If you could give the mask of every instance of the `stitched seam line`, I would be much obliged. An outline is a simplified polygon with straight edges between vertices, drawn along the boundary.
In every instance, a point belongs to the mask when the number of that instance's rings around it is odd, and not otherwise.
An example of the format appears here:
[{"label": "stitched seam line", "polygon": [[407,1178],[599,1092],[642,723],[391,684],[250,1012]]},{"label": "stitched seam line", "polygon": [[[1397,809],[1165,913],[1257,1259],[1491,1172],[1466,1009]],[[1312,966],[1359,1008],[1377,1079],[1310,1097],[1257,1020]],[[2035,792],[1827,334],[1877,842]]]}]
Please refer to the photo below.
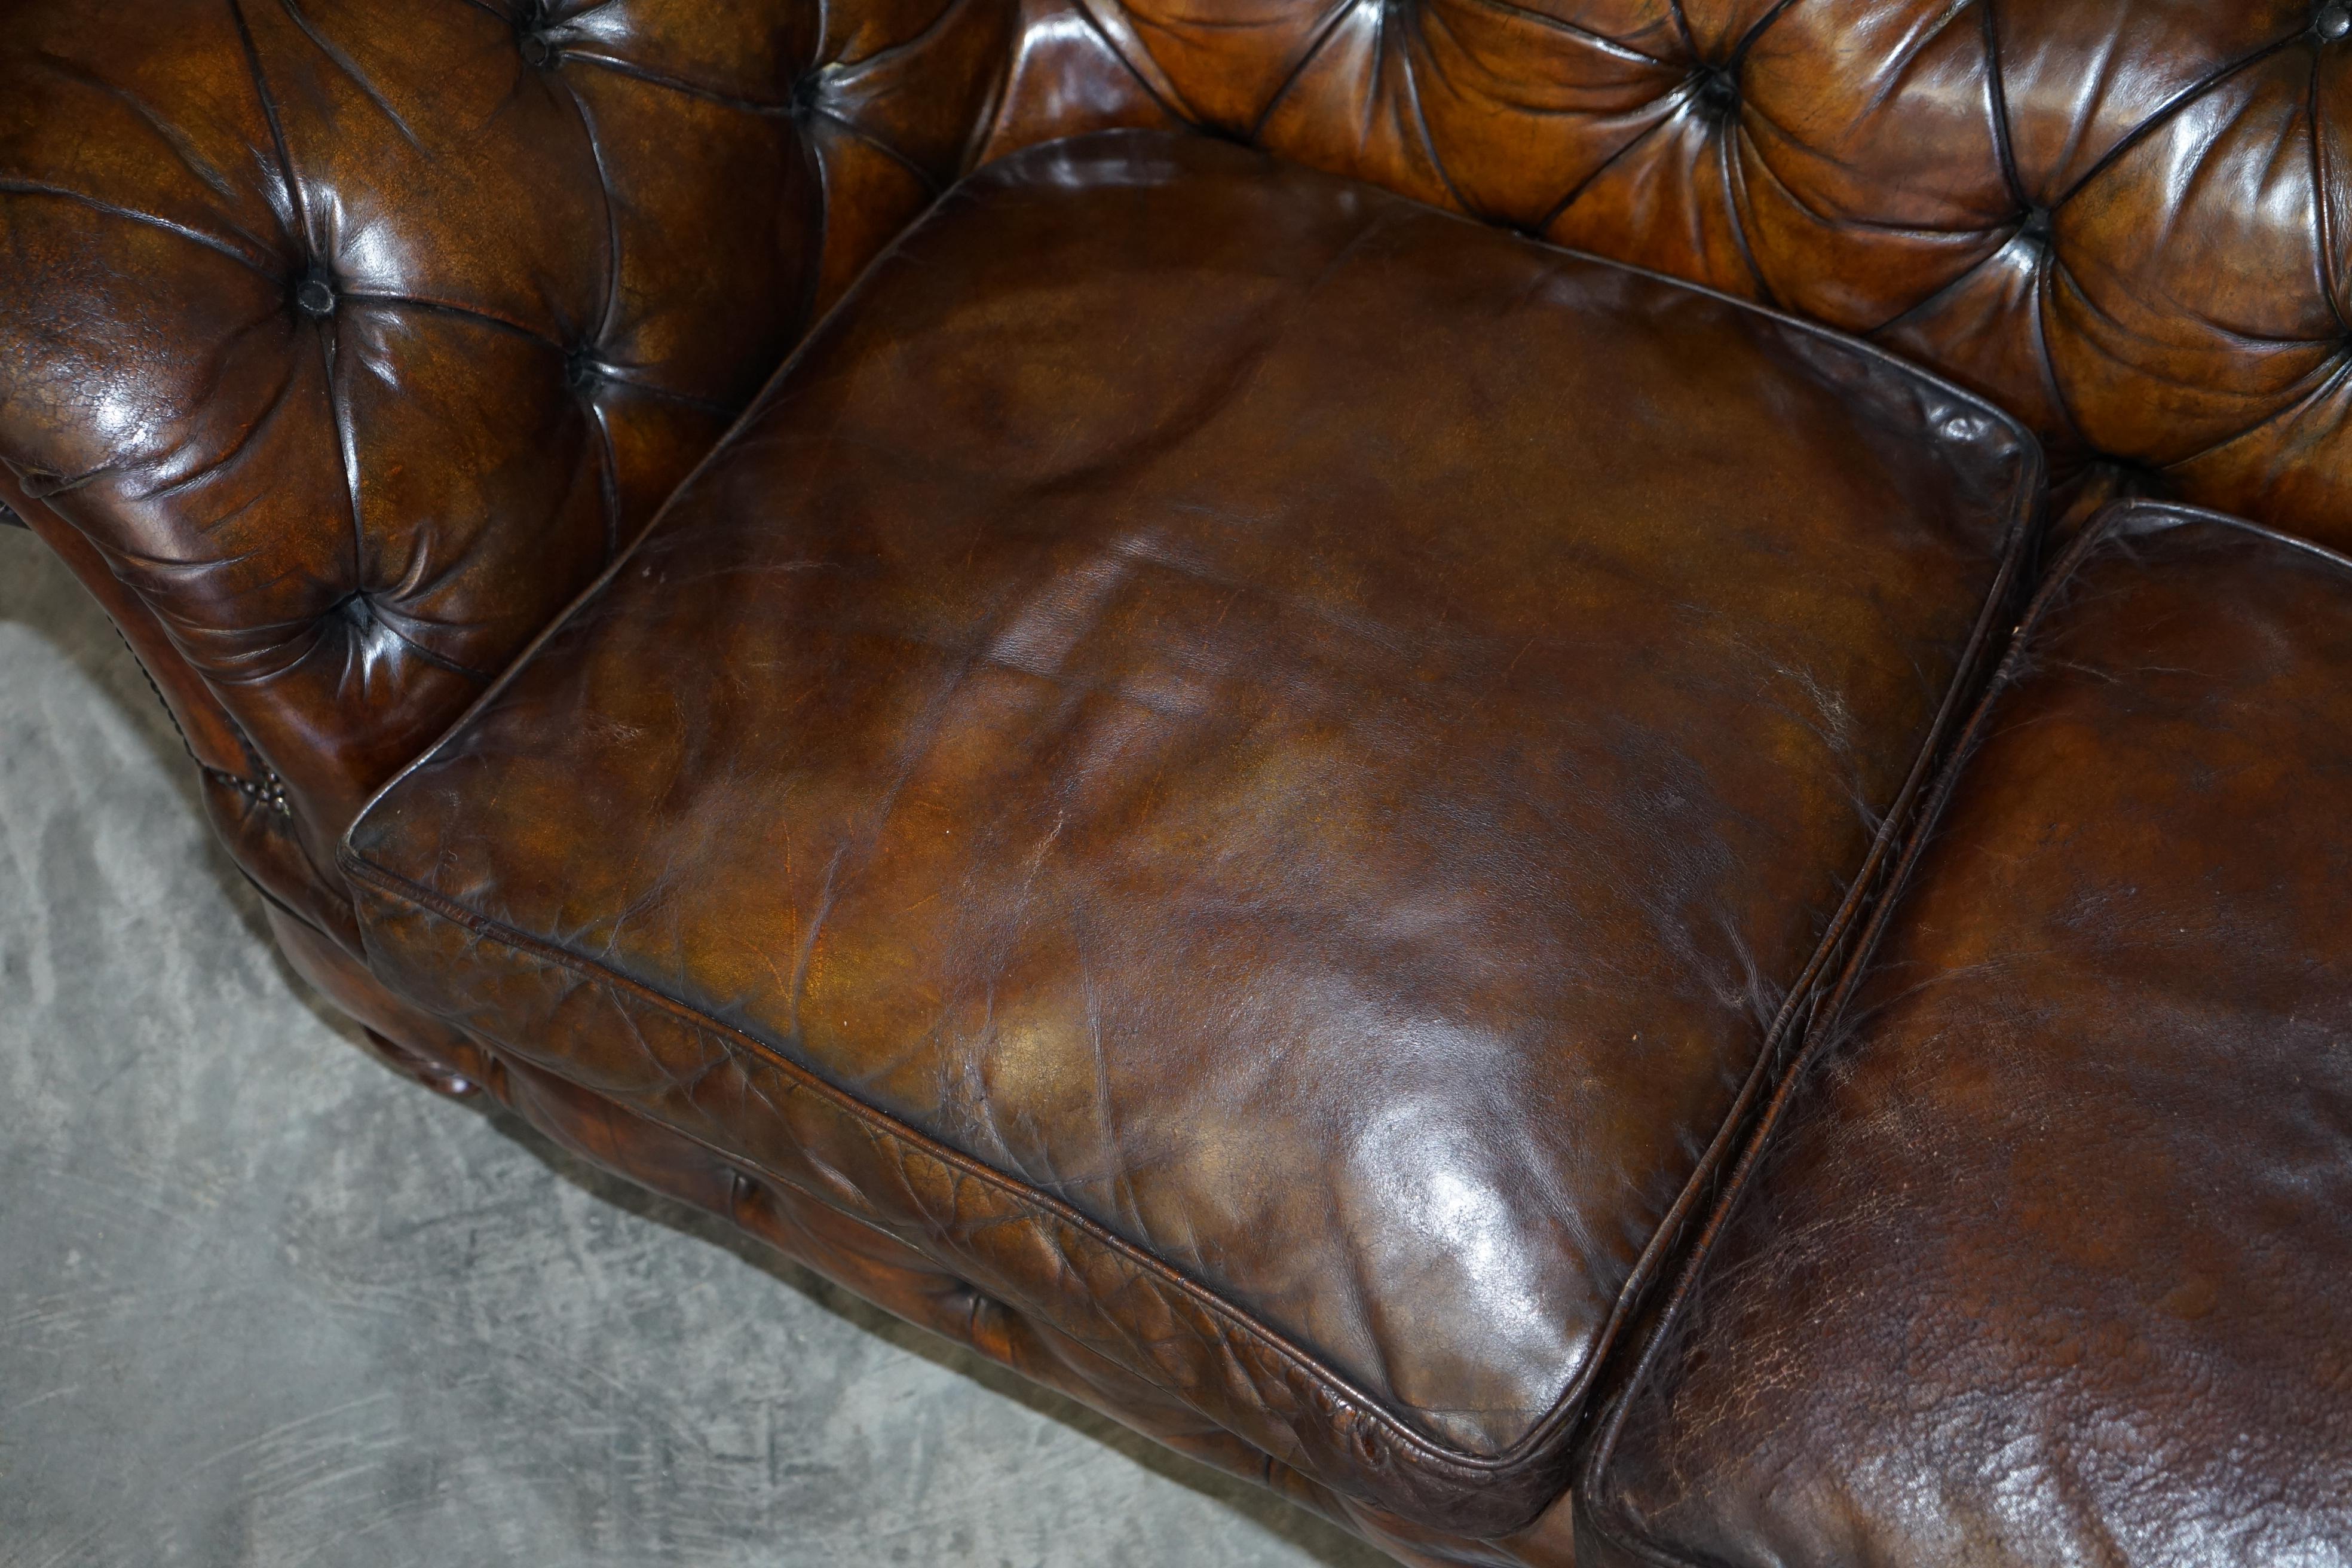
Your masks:
[{"label": "stitched seam line", "polygon": [[[1066,1212],[1085,1235],[1098,1236],[1222,1317],[1233,1315],[1248,1336],[1275,1349],[1360,1414],[1435,1463],[1463,1466],[1489,1476],[1546,1460],[1583,1413],[1580,1406],[1642,1294],[1652,1286],[1740,1131],[1751,1117],[1761,1088],[1774,1079],[1775,1060],[1844,938],[1853,932],[1927,785],[1932,780],[1936,757],[1985,660],[1996,615],[2013,585],[2042,488],[2043,462],[2039,446],[2014,417],[1978,396],[1878,347],[1777,310],[1637,266],[1548,244],[1549,249],[1718,301],[1837,351],[1847,360],[1922,393],[1936,393],[1987,418],[2013,440],[2020,469],[2011,479],[2006,537],[1976,626],[1911,770],[1858,869],[1852,888],[1789,994],[1759,1048],[1746,1081],[1694,1171],[1652,1234],[1598,1331],[1583,1364],[1549,1409],[1521,1437],[1492,1458],[1465,1454],[1423,1436],[1331,1371],[1234,1307],[1048,1195],[1018,1183],[1006,1189]],[[353,821],[352,830],[408,776],[423,766],[510,683],[520,669],[593,601],[625,563],[635,541],[513,660],[499,679],[429,747],[381,788]],[[541,944],[517,931],[510,941],[474,925],[480,917],[425,889],[360,857],[347,830],[337,858],[346,872],[388,894],[521,952]],[[592,967],[579,972],[635,989],[730,1037],[738,1037],[851,1109],[853,1116],[884,1117],[751,1037],[611,972]],[[649,536],[699,476],[730,450],[734,437],[761,412],[817,334],[811,331],[761,395],[636,538]],[[970,1159],[908,1128],[904,1130],[964,1169]],[[994,1186],[1013,1181],[984,1165],[967,1165]],[[885,252],[895,253],[926,223],[919,218]],[[1458,222],[1477,221],[1399,197],[1409,205]],[[551,946],[546,952],[566,965],[572,957]],[[846,295],[829,314],[837,316],[850,302]],[[1165,134],[1137,132],[1104,133],[1110,136]],[[863,285],[877,269],[871,265],[858,281]]]},{"label": "stitched seam line", "polygon": [[[1988,660],[2000,611],[2011,593],[2028,545],[2039,531],[2032,526],[2043,488],[2040,446],[1997,410],[1995,423],[2013,433],[2021,462],[2006,509],[2008,521],[2000,561],[1947,689],[1904,781],[1813,954],[1792,984],[1735,1099],[1696,1165],[1645,1245],[1594,1339],[1587,1364],[1525,1441],[1532,1442],[1584,1414],[1580,1406],[1641,1299],[1653,1286],[1710,1185],[1719,1178],[1723,1159],[1750,1122],[1764,1088],[1788,1079],[1790,1065],[1779,1060],[1789,1036],[1813,999],[1821,978],[1885,884],[1888,866],[1936,776],[1936,763]],[[1874,349],[1855,356],[1863,363],[1926,387],[1947,390],[1947,384]],[[1812,334],[1842,349],[1854,346],[1822,328]],[[1962,392],[1955,399],[1983,411],[1990,406]],[[1787,321],[1776,313],[1734,300],[1769,319]]]},{"label": "stitched seam line", "polygon": [[[756,1037],[641,983],[466,909],[373,863],[349,853],[340,858],[345,873],[385,895],[541,964],[558,967],[640,998],[714,1037],[732,1052],[748,1052],[875,1131],[1039,1212],[1031,1216],[1067,1227],[1179,1292],[1226,1326],[1321,1384],[1350,1411],[1383,1428],[1404,1447],[1399,1457],[1423,1463],[1462,1467],[1481,1479],[1524,1467],[1528,1438],[1492,1457],[1462,1452],[1425,1436],[1311,1355],[1247,1312],[1047,1193],[987,1165],[843,1090]],[[746,1156],[727,1151],[723,1157],[756,1168],[762,1175],[804,1192],[808,1189]],[[625,1108],[676,1131],[672,1124],[634,1106]]]},{"label": "stitched seam line", "polygon": [[1606,1476],[1625,1421],[1702,1277],[1714,1247],[1759,1169],[1765,1148],[1812,1064],[1823,1049],[1898,910],[1909,881],[2000,701],[2011,689],[2033,637],[2059,607],[2068,587],[2097,547],[2115,535],[2147,526],[2165,527],[2200,523],[2230,526],[2278,545],[2302,548],[2339,568],[2352,570],[2352,558],[2236,517],[2162,502],[2122,501],[2101,508],[2056,563],[2010,636],[1999,666],[1969,719],[1914,826],[1885,895],[1772,1100],[1759,1121],[1738,1165],[1694,1247],[1621,1395],[1598,1432],[1574,1487],[1584,1521],[1610,1545],[1666,1568],[1696,1568],[1698,1561],[1638,1539],[1639,1526],[1607,1501]]},{"label": "stitched seam line", "polygon": [[1958,708],[1981,665],[1998,610],[2007,595],[2028,530],[2023,516],[2037,488],[2038,455],[2029,442],[2020,445],[2033,472],[2021,478],[2011,500],[2008,540],[1972,635],[1906,778],[1836,915],[1790,988],[1745,1081],[1699,1162],[1626,1276],[1580,1367],[1544,1415],[1518,1439],[1492,1457],[1469,1454],[1433,1440],[1252,1315],[1050,1195],[961,1153],[848,1094],[749,1034],[623,974],[472,911],[361,857],[347,837],[338,858],[346,873],[405,903],[517,952],[640,995],[724,1041],[739,1042],[859,1121],[981,1180],[1018,1203],[1030,1203],[1139,1266],[1321,1384],[1341,1403],[1407,1446],[1399,1457],[1470,1469],[1488,1477],[1542,1463],[1562,1436],[1643,1292],[1651,1285],[1750,1116],[1794,1026],[1881,881],[1891,850],[1901,839]]},{"label": "stitched seam line", "polygon": [[[545,1066],[524,1058],[520,1063],[525,1069],[594,1097],[602,1106],[697,1146],[741,1183],[748,1173],[816,1204],[834,1215],[858,1226],[895,1246],[908,1248],[940,1271],[938,1276],[980,1297],[988,1294],[964,1276],[964,1272],[913,1246],[907,1237],[875,1218],[845,1209],[821,1191],[737,1151],[722,1146],[704,1135],[675,1125],[635,1106],[625,1104],[604,1092],[578,1084]],[[508,1071],[514,1069],[505,1058],[511,1054],[506,1047],[489,1047],[467,1032],[474,1044]],[[751,1230],[735,1214],[742,1197],[740,1184],[730,1194],[730,1206],[724,1217],[740,1230]],[[716,1213],[695,1202],[646,1185],[646,1190],[712,1214]],[[788,1250],[753,1234],[753,1237],[781,1253]],[[502,1100],[514,1114],[524,1115],[520,1109]],[[453,1018],[444,1020],[462,1028]],[[1005,1303],[1008,1310],[1025,1310]]]},{"label": "stitched seam line", "polygon": [[604,966],[478,914],[364,858],[346,841],[339,858],[346,873],[383,893],[517,953],[633,994],[775,1067],[873,1129],[973,1176],[1018,1204],[1030,1205],[1150,1273],[1319,1384],[1345,1405],[1405,1445],[1399,1457],[1497,1475],[1540,1463],[1559,1442],[1637,1300],[1661,1267],[1774,1071],[1787,1037],[1880,881],[1890,850],[1900,839],[1958,706],[1982,660],[1997,611],[2005,598],[2028,531],[2021,515],[2035,487],[2021,481],[2011,500],[2008,540],[1967,647],[1907,776],[1844,899],[1759,1047],[1747,1080],[1677,1198],[1654,1229],[1578,1369],[1547,1413],[1521,1437],[1492,1457],[1470,1454],[1433,1441],[1254,1316],[1055,1198],[939,1142],[830,1083],[751,1034]]},{"label": "stitched seam line", "polygon": [[[646,1189],[724,1220],[764,1247],[831,1281],[832,1275],[789,1247],[755,1230],[739,1215],[745,1191],[755,1177],[775,1189],[790,1193],[896,1247],[905,1248],[937,1272],[934,1277],[970,1296],[962,1343],[992,1363],[1028,1377],[1015,1363],[999,1357],[980,1344],[977,1331],[981,1312],[991,1307],[1014,1316],[1031,1329],[1062,1336],[1082,1351],[1118,1365],[1108,1353],[1055,1324],[1046,1313],[1006,1300],[977,1283],[953,1259],[938,1258],[878,1220],[845,1208],[820,1190],[691,1131],[568,1080],[547,1067],[525,1059],[523,1068],[592,1095],[605,1109],[685,1141],[707,1153],[732,1178],[724,1213],[692,1199],[655,1188]],[[1278,1468],[1293,1475],[1308,1476],[1296,1463],[1279,1458],[1226,1428],[1222,1422],[1175,1392],[1154,1385],[1217,1429],[1244,1442],[1262,1462],[1259,1484],[1272,1488],[1271,1474]],[[474,1043],[504,1073],[515,1070],[504,1047],[491,1048],[474,1037]],[[510,1113],[531,1120],[510,1098],[499,1093],[499,1101]],[[626,1174],[624,1168],[586,1154],[591,1163]],[[931,1332],[952,1338],[946,1330],[918,1324]],[[893,1260],[888,1267],[915,1270]]]}]

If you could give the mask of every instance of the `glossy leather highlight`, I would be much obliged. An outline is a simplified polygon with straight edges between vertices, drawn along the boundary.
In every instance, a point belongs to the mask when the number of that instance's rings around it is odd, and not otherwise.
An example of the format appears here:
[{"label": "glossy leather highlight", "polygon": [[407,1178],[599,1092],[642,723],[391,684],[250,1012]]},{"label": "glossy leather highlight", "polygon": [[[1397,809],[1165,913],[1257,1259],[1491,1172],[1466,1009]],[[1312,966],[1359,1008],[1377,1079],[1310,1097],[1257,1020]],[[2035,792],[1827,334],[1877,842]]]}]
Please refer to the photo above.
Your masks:
[{"label": "glossy leather highlight", "polygon": [[232,839],[282,899],[348,940],[331,847],[363,798],[442,731],[646,521],[831,300],[942,190],[988,160],[1048,139],[1106,128],[1190,126],[1498,224],[1687,278],[1871,336],[2024,418],[2087,494],[2170,492],[2340,544],[2352,543],[2352,448],[2342,437],[2348,366],[2344,50],[2307,3],[1694,0],[15,0],[0,47],[0,466],[66,521],[163,635],[142,656],[165,695],[204,689],[238,735],[209,765],[289,809]]},{"label": "glossy leather highlight", "polygon": [[[2049,445],[2062,536],[2108,497],[2170,493],[2352,549],[2352,190],[2342,0],[123,0],[0,3],[0,510],[54,546],[103,602],[185,735],[210,813],[295,962],[404,1073],[499,1099],[636,1179],[711,1205],[878,1300],[1356,1525],[1408,1563],[1563,1564],[1570,1421],[1652,1272],[1674,1260],[1845,921],[1879,890],[1874,833],[1899,809],[2004,542],[1963,530],[1922,547],[1920,521],[2019,502],[1942,447],[2011,448],[1994,420],[1848,346],[1502,237],[1503,228],[1643,265],[1849,331],[1989,397]],[[651,520],[791,353],[941,195],[934,279],[887,263],[654,543],[659,588],[625,576],[498,700],[515,749],[466,764],[583,773],[601,793],[469,837],[459,786],[439,802],[454,837],[401,851],[450,906],[430,918],[375,900],[374,973],[335,849],[362,802],[480,700]],[[826,840],[908,785],[851,742],[908,737],[923,637],[985,668],[1004,725],[1057,723],[1001,795],[949,792],[964,820],[1017,822],[956,851],[884,839],[908,902],[865,909],[742,863],[741,825],[775,807],[696,747],[764,777],[835,769]],[[1725,1424],[1684,1429],[1714,1494],[1628,1437],[1610,1549],[1749,1552],[1846,1528],[1839,1551],[1895,1551],[1884,1478],[1960,1451],[1920,1441],[1873,1473],[1838,1411],[1662,1377],[1642,1396],[1822,1429],[1816,1492],[1853,1500],[1844,1524],[1752,1512]],[[670,1023],[456,933],[488,914],[699,1012],[662,1047],[723,1076],[744,1049],[790,1115],[640,1072],[607,1035]],[[2198,561],[2218,649],[2303,660],[2341,608],[2316,590],[2290,616],[2263,544],[2190,552],[2208,524],[2110,535]],[[738,938],[803,919],[859,956],[803,973],[850,1021],[807,1030],[761,1009],[791,992]],[[1171,752],[1157,795],[1103,736],[1227,722],[1255,679],[1282,743]],[[903,1027],[940,953],[939,1002],[1008,975],[1042,999],[1024,1037],[959,1015],[953,1052]],[[1024,922],[1033,897],[1117,909],[1123,994]],[[1244,1024],[1352,1017],[1301,1055],[1236,1064],[1217,1027],[1237,996]],[[2211,1500],[2192,1411],[2177,1518],[2112,1513],[2158,1563]],[[2300,853],[2220,824],[2215,875],[2308,874]],[[1098,1016],[1160,1042],[1131,1083],[1078,1054]],[[2212,959],[2245,1052],[2280,984]],[[985,539],[1024,529],[1031,554],[947,559],[914,506]],[[1298,864],[1234,884],[1203,845],[1278,841]],[[1570,689],[1612,702],[1606,742],[1550,744]],[[2041,1515],[1979,1544],[2095,1537],[2098,1497],[2067,1526]],[[1137,522],[1179,464],[1219,501]],[[1591,367],[1620,353],[1679,367],[1643,395]],[[760,528],[814,524],[831,555],[814,576]],[[1965,1406],[2000,1341],[1932,1368]],[[815,666],[784,605],[822,607],[838,658]],[[1528,543],[1575,524],[1610,548],[1546,559]],[[811,763],[793,725],[831,706],[835,752]],[[2282,1516],[2214,1550],[2306,1546]],[[1854,1342],[1934,1309],[1895,1291]],[[979,766],[1006,734],[972,719],[957,754]],[[1524,634],[1507,660],[1465,631],[1479,617]],[[2270,744],[2310,759],[2321,744],[2282,716]],[[1259,1135],[1230,1171],[1208,1126]],[[1041,143],[1125,129],[1125,153]],[[1253,333],[1309,322],[1314,355]],[[1856,600],[1853,566],[1907,562]],[[2105,879],[2117,849],[2048,874]],[[988,643],[971,615],[1023,602]],[[966,1223],[979,1186],[1015,1207]],[[2326,1470],[2289,1443],[2281,1474]],[[1465,1209],[1433,1196],[1468,1168]]]},{"label": "glossy leather highlight", "polygon": [[2036,429],[2063,478],[2088,466],[2127,468],[2150,488],[2342,545],[2352,542],[2352,446],[2343,432],[2352,380],[2352,315],[2347,313],[2352,44],[2307,0],[1077,0],[1057,28],[1091,35],[1091,51],[1063,46],[1063,66],[1129,92],[1121,71],[1146,85],[1157,113],[1491,222],[1707,284],[1865,335],[1991,398]]},{"label": "glossy leather highlight", "polygon": [[2151,1568],[2352,1563],[2352,836],[2343,806],[2352,773],[2352,563],[2214,515],[2145,507],[2109,513],[2086,554],[2046,593],[1985,712],[1940,820],[1842,1012],[1818,1033],[1748,1171],[1580,1482],[1601,1563],[1972,1568],[2078,1562]]},{"label": "glossy leather highlight", "polygon": [[704,5],[650,0],[18,0],[0,33],[0,456],[21,491],[75,530],[101,573],[163,634],[143,655],[161,686],[204,691],[235,737],[206,764],[288,804],[268,833],[231,837],[278,891],[340,936],[351,923],[330,868],[335,842],[362,800],[437,734],[634,535],[870,254],[958,174],[1011,19],[971,3],[820,9],[813,5]]},{"label": "glossy leather highlight", "polygon": [[[1559,1492],[1583,1387],[1869,880],[2011,574],[2039,488],[2033,446],[1989,410],[1870,351],[1669,282],[1588,261],[1197,136],[1118,133],[1034,149],[968,182],[871,272],[598,595],[360,822],[348,859],[378,973],[474,1036],[886,1228],[1318,1481],[1432,1529],[1486,1536],[1523,1527]],[[661,657],[689,635],[705,656],[690,675]]]}]

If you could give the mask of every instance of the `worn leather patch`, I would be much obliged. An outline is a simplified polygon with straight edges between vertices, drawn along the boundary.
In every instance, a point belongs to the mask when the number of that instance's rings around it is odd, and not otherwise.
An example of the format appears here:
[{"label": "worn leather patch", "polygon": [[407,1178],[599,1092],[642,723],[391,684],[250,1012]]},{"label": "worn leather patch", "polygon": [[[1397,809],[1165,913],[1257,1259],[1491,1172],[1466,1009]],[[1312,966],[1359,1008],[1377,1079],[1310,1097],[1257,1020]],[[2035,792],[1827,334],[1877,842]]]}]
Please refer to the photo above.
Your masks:
[{"label": "worn leather patch", "polygon": [[866,1217],[1318,1481],[1435,1529],[1489,1535],[1522,1525],[1557,1494],[1591,1373],[1675,1237],[1869,890],[1993,628],[2039,488],[2033,443],[1985,406],[1864,347],[1682,285],[1582,258],[1202,138],[1125,133],[1023,153],[959,188],[866,279],[599,593],[368,813],[348,845],[374,963],[395,987],[508,1052]]}]

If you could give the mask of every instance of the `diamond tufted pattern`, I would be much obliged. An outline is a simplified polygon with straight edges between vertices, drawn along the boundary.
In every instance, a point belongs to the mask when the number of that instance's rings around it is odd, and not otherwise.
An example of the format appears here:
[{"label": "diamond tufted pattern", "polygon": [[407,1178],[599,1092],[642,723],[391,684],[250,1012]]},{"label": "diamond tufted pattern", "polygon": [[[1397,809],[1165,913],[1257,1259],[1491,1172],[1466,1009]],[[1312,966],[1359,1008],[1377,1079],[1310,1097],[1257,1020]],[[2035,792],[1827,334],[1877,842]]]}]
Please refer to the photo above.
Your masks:
[{"label": "diamond tufted pattern", "polygon": [[146,660],[214,777],[225,831],[290,897],[371,791],[440,731],[651,514],[828,303],[949,182],[1022,145],[1101,128],[1190,126],[1564,244],[1644,265],[1861,332],[2002,403],[2044,437],[2059,476],[2178,495],[2339,544],[2352,542],[2347,105],[2352,11],[2303,0],[15,0],[0,50],[0,497],[79,561]]},{"label": "diamond tufted pattern", "polygon": [[[647,518],[869,253],[953,175],[1005,37],[1004,17],[968,0],[842,7],[666,0],[144,0],[104,6],[46,0],[9,7],[0,62],[0,448],[16,500],[71,527],[134,597],[117,617],[154,616],[148,662],[184,659],[175,708],[217,705],[230,755],[204,755],[319,864],[365,795],[444,727]],[[270,858],[244,821],[226,825],[249,862]]]},{"label": "diamond tufted pattern", "polygon": [[1639,263],[1863,333],[1997,400],[2038,429],[2062,473],[2096,464],[2159,489],[2341,543],[2352,536],[2352,450],[2341,432],[2352,387],[2346,235],[2352,223],[2352,11],[2301,0],[1085,0],[1086,26],[1166,111],[1221,134],[1567,245]]},{"label": "diamond tufted pattern", "polygon": [[[2000,402],[2041,433],[2066,484],[2162,492],[2352,547],[2352,0],[0,0],[0,521],[32,527],[92,585],[183,727],[223,835],[268,892],[288,952],[404,1067],[453,1091],[481,1087],[643,1181],[710,1205],[909,1315],[1346,1517],[1411,1561],[1560,1563],[1571,1555],[1557,1500],[1514,1542],[1449,1539],[1505,1521],[1494,1500],[1398,1486],[1420,1523],[1342,1486],[1355,1461],[1339,1450],[1275,1458],[1287,1412],[1246,1443],[1055,1319],[980,1292],[912,1219],[879,1241],[789,1183],[763,1186],[674,1129],[520,1064],[562,1031],[520,1029],[509,1062],[371,973],[333,847],[366,797],[445,731],[638,533],[828,309],[954,181],[1025,147],[1092,131],[1189,129],[1557,243],[1647,267],[1855,332]],[[651,607],[685,629],[609,680],[668,694],[709,677],[727,625],[684,595]],[[1386,307],[1349,318],[1332,342],[1449,370],[1475,357]],[[1555,426],[1590,437],[1564,358],[1547,362],[1541,427],[1507,456],[1570,451]],[[1646,1210],[1598,1232],[1608,1301],[1632,1275],[1607,1249],[1673,1229]],[[919,411],[866,445],[940,464],[940,422]],[[913,328],[859,361],[883,384],[939,348]],[[1297,422],[1243,419],[1202,472],[1217,473]],[[1438,1424],[1553,1398],[1536,1377],[1473,1409],[1431,1402]],[[1367,1386],[1416,1365],[1332,1332]],[[1466,464],[1424,512],[1472,499],[1497,468]],[[1670,1191],[1698,1158],[1652,1163]],[[1796,883],[1760,879],[1776,919]],[[832,440],[821,418],[776,444]],[[1557,487],[1590,500],[1594,467]],[[1389,447],[1421,449],[1435,418]]]},{"label": "diamond tufted pattern", "polygon": [[344,847],[371,963],[391,991],[483,1041],[891,1232],[1309,1477],[1431,1531],[1482,1538],[1530,1526],[1559,1492],[1590,1384],[1866,893],[2000,608],[2041,491],[2034,444],[1976,403],[1851,342],[1197,136],[1114,132],[1030,150],[966,184],[873,270],[607,583],[358,820]]}]

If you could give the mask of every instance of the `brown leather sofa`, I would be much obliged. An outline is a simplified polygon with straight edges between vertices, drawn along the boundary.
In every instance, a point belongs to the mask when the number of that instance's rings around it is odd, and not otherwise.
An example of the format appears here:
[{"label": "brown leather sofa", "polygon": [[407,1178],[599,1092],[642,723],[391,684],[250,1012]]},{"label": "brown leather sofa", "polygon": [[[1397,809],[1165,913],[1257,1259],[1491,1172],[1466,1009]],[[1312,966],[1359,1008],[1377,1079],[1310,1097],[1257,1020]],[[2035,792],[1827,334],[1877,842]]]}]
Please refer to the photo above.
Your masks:
[{"label": "brown leather sofa", "polygon": [[290,959],[403,1069],[451,1094],[488,1093],[614,1170],[711,1210],[879,1303],[1427,1563],[2352,1563],[2352,8],[2247,0],[9,0],[0,6],[0,500],[79,572],[152,677]]}]

